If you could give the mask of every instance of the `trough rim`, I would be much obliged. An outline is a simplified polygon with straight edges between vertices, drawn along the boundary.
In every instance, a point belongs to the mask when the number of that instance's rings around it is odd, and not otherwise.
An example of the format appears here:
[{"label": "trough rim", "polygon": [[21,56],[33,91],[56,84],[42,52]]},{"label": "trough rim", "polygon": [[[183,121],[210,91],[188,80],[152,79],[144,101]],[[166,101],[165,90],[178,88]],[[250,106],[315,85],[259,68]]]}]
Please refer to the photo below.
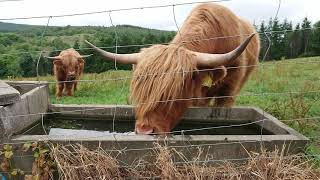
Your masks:
[{"label": "trough rim", "polygon": [[[251,106],[235,106],[231,108],[219,107],[191,107],[188,109],[244,109],[253,110],[257,113],[266,117],[273,123],[288,132],[288,134],[259,135],[171,135],[167,136],[167,141],[194,141],[192,142],[200,141],[223,142],[246,141],[260,141],[264,142],[273,141],[297,141],[302,142],[306,144],[310,141],[310,139],[299,133],[268,113],[259,108]],[[71,136],[69,135],[64,137],[63,135],[59,136],[47,135],[17,135],[11,140],[16,141],[26,140],[35,141],[139,141],[137,142],[146,141],[154,141],[159,140],[159,136],[155,135],[132,135],[110,134],[110,136],[106,135],[102,135],[95,137],[91,137],[87,138],[79,135],[75,136]],[[130,105],[101,105],[93,104],[95,105],[87,104],[49,104],[49,112],[54,108],[64,107],[75,108],[79,108],[79,110],[85,109],[89,107],[96,108],[128,108],[129,111],[134,111],[134,106]],[[71,112],[81,115],[82,110],[78,112]],[[255,123],[261,126],[262,122]],[[65,113],[62,111],[60,112],[56,112],[59,113]],[[252,120],[253,122],[257,120]]]}]

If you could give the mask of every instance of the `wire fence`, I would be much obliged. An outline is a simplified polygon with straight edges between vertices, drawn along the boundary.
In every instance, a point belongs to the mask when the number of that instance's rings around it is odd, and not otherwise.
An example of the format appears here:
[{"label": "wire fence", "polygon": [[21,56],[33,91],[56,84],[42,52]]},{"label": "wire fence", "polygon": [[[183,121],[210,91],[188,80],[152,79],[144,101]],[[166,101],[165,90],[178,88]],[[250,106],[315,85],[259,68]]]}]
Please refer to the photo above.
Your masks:
[{"label": "wire fence", "polygon": [[[289,92],[273,92],[257,93],[253,93],[243,94],[231,96],[221,96],[201,97],[184,98],[174,99],[162,100],[158,101],[142,102],[135,104],[137,106],[146,104],[159,103],[165,103],[181,101],[200,100],[220,99],[223,98],[233,98],[243,96],[262,96],[281,95],[285,95],[304,94],[313,94],[320,93],[320,89],[316,91],[301,91],[295,92],[291,91]],[[86,108],[78,110],[66,111],[57,111],[41,113],[26,114],[14,115],[0,116],[2,118],[10,118],[25,117],[30,116],[47,115],[60,114],[65,113],[80,112],[89,111],[102,110],[108,108],[106,107],[99,107],[97,108]]]},{"label": "wire fence", "polygon": [[0,0],[0,3],[11,2],[15,2],[22,1],[24,0]]},{"label": "wire fence", "polygon": [[[98,46],[99,48],[104,49],[109,49],[122,48],[141,47],[151,46],[153,45],[160,44],[165,45],[174,44],[176,43],[170,42],[166,43],[156,43],[136,44],[123,45],[105,46]],[[243,37],[251,35],[252,34],[237,34],[239,35],[225,36],[218,36],[207,38],[198,39],[186,41],[182,41],[182,43],[189,43],[199,41],[208,41],[215,40],[232,38],[239,37]],[[316,30],[320,28],[320,27],[313,27],[309,28],[302,28],[298,30],[283,30],[273,31],[271,30],[262,32],[258,32],[256,33],[260,35],[264,35],[267,37],[269,36],[265,34],[280,33],[284,33],[296,31]],[[10,53],[1,53],[0,56],[7,56],[20,54],[37,53],[43,52],[44,53],[55,52],[59,52],[63,50],[64,49],[54,49],[52,50],[32,51],[25,51]],[[80,48],[75,48],[75,50],[93,50],[93,48],[87,47],[84,47]],[[48,19],[51,18],[53,17],[49,17]],[[268,52],[264,53],[267,54],[267,53]]]},{"label": "wire fence", "polygon": [[[255,124],[262,124],[262,122],[271,121],[273,121],[269,119],[267,119],[263,118],[265,119],[255,120],[250,122],[242,123],[238,123],[227,125],[203,127],[204,128],[196,128],[180,130],[168,132],[164,133],[171,134],[175,134],[179,135],[184,136],[186,132],[193,132],[205,130],[219,129],[223,129],[237,127],[247,126]],[[260,138],[256,140],[242,141],[232,142],[228,142],[209,144],[192,144],[184,146],[172,146],[172,148],[192,147],[211,146],[215,146],[223,144],[245,143],[248,142],[258,142],[262,141]],[[320,116],[316,116],[314,117],[299,118],[289,119],[283,119],[279,121],[284,122],[296,122],[303,121],[312,122],[312,121],[316,122],[320,121]],[[85,137],[81,137],[79,141],[88,141],[93,140],[102,141],[98,139],[101,138],[108,136],[109,135],[94,135],[96,136]],[[131,131],[127,133],[116,134],[114,133],[110,133],[110,137],[111,136],[115,137],[115,141],[117,141],[116,136],[136,136],[134,133],[133,135]],[[125,148],[124,151],[133,151],[150,150],[155,148],[153,147],[149,147],[147,148],[141,148],[129,149]],[[72,135],[59,135],[58,140],[61,141],[65,140],[66,141],[70,141],[70,137],[72,137]],[[54,137],[46,136],[41,138],[40,137],[39,141],[44,141],[57,140],[57,137]],[[23,144],[29,142],[33,142],[31,141],[20,141],[16,142],[12,142],[4,143],[0,144],[0,145],[11,144],[9,145],[19,144]],[[313,136],[305,136],[308,138],[312,139],[319,138],[320,136],[320,135],[315,135]],[[227,120],[236,121],[242,121],[245,119],[234,119],[230,118]],[[163,135],[163,133],[154,133],[150,135]],[[120,151],[118,150],[107,150],[107,149],[104,151]],[[35,128],[33,127],[32,127],[26,131],[28,131],[32,128]],[[291,136],[288,134],[284,134],[282,135],[287,135]],[[71,112],[76,112],[74,111],[68,111]],[[188,141],[186,137],[185,139],[187,141]]]},{"label": "wire fence", "polygon": [[[147,78],[148,76],[152,76],[156,75],[159,76],[166,75],[173,76],[173,79],[176,74],[182,74],[198,72],[206,72],[218,70],[221,70],[221,68],[209,68],[205,69],[201,69],[188,71],[176,71],[156,73],[151,74],[135,75],[125,76],[117,78],[105,78],[101,79],[83,80],[79,79],[79,80],[56,81],[41,81],[40,79],[36,80],[38,81],[38,85],[44,85],[49,84],[64,83],[77,82],[86,83],[104,82],[113,81],[120,81],[129,80],[133,78],[139,78],[139,77],[143,78]],[[316,64],[314,65],[320,64],[320,61],[316,60],[314,61],[309,60],[311,61],[304,61],[298,62],[300,61],[287,62],[275,61],[271,61],[268,63],[262,63],[254,65],[244,65],[228,67],[225,67],[226,70],[233,69],[249,68],[262,67],[262,68],[267,67],[275,66],[280,65],[278,66],[285,65],[297,65]],[[30,82],[24,82],[18,81],[16,82],[20,82],[15,85],[34,86],[35,86],[35,84]],[[0,85],[0,89],[3,88],[11,88],[9,87],[1,87]]]},{"label": "wire fence", "polygon": [[[145,9],[153,8],[172,7],[173,17],[175,25],[177,29],[177,36],[181,36],[180,29],[177,22],[175,14],[175,6],[186,5],[208,2],[216,2],[231,1],[229,0],[217,0],[213,1],[192,2],[154,6],[136,7],[132,8],[118,9],[99,11],[70,14],[44,16],[24,17],[0,18],[0,21],[8,20],[27,19],[49,18],[40,38],[40,43],[45,36],[46,31],[50,23],[50,19],[55,18],[74,16],[79,16],[93,14],[108,13],[109,19],[113,27],[114,26],[111,14],[112,12]],[[172,146],[168,146],[168,148],[183,148],[206,147],[237,144],[262,142],[265,141],[262,132],[266,122],[270,119],[265,119],[256,120],[251,122],[234,124],[219,126],[214,126],[199,128],[186,129],[177,131],[165,132],[167,134],[176,134],[185,137],[184,133],[215,129],[221,129],[246,126],[256,124],[260,124],[261,131],[260,138],[255,140],[212,143],[190,144]],[[273,96],[287,96],[295,94],[309,94],[320,95],[320,89],[318,90],[278,92],[273,92],[251,93],[228,96],[195,97],[188,98],[168,99],[162,101],[142,102],[135,104],[137,106],[150,103],[165,103],[181,101],[200,100],[206,100],[224,98],[233,98],[241,96],[247,96],[251,97],[256,96],[260,97]],[[33,51],[14,53],[8,53],[0,54],[0,56],[5,56],[29,53],[39,53],[39,57],[37,63],[37,81],[38,85],[74,82],[89,83],[115,81],[124,81],[132,78],[135,76],[128,76],[116,78],[110,78],[86,80],[60,81],[53,81],[41,82],[38,69],[40,58],[43,54],[51,51],[40,50],[42,51]],[[22,133],[23,134],[27,133],[37,126],[41,125],[46,135],[47,133],[44,126],[44,116],[49,115],[68,113],[72,113],[105,109],[107,107],[99,107],[95,108],[85,108],[68,111],[57,111],[41,113],[20,114],[12,115],[0,116],[0,119],[9,118],[18,118],[32,116],[41,116],[41,122],[36,124],[29,129]],[[138,77],[145,77],[157,75],[169,75],[173,77],[177,74],[185,73],[202,72],[217,70],[221,68],[212,68],[210,69],[201,69],[194,71],[183,71],[141,75]],[[118,48],[139,47],[151,46],[155,44],[144,44],[118,45],[117,29],[115,27],[115,36],[116,42],[115,46],[99,47],[102,49],[116,48],[116,53],[118,52]],[[103,149],[107,152],[117,152],[122,153],[136,151],[156,150],[156,147],[138,148],[128,148],[124,147],[121,149]],[[282,119],[279,121],[288,123],[293,122],[299,122],[303,121],[310,122],[315,122],[320,121],[320,116],[314,116],[312,117],[306,117],[287,119]],[[196,41],[201,41],[199,42],[227,38],[232,38],[251,35],[249,34],[240,34],[239,35],[212,37],[204,39],[199,39],[191,41],[183,41],[183,43],[188,43]],[[226,67],[227,70],[232,69],[256,67],[262,67],[273,66],[276,64],[270,63],[261,63],[256,65],[251,65],[232,67]],[[249,160],[251,158],[230,159],[227,158],[223,159],[209,159],[205,161],[196,161],[196,163]],[[301,62],[295,61],[282,63],[284,62],[275,63],[280,65],[305,64],[318,64],[320,61],[311,61]],[[22,145],[31,141],[19,141],[17,142],[9,142],[0,144],[0,146],[7,145]],[[82,141],[96,140],[101,141],[98,139],[107,135],[98,135],[80,139]],[[115,127],[115,121],[117,121],[117,105],[113,112],[113,126],[112,130],[114,133]],[[270,31],[262,32],[259,34],[284,33],[289,32],[289,30],[284,30],[282,31]],[[39,141],[55,141],[55,138],[48,136],[43,139],[39,139]],[[60,140],[70,141],[70,135],[66,136],[61,135]],[[319,158],[319,155],[305,155],[305,157],[312,158]],[[320,27],[316,27],[312,28],[305,28],[299,30],[314,30],[320,28]],[[306,136],[307,138],[314,139],[318,139],[320,135],[313,136]],[[180,164],[193,163],[191,160],[187,162],[175,162],[176,165]],[[281,6],[281,1],[279,0],[279,5],[275,17],[277,17]],[[24,83],[19,83],[19,85],[34,86],[34,84]],[[117,142],[117,135],[111,133],[110,136],[114,137],[114,141]],[[125,84],[121,84],[121,92],[125,93],[124,90]],[[126,133],[120,135],[123,136],[132,136],[132,134]],[[19,155],[19,157],[31,157],[31,155]],[[79,48],[78,50],[87,50],[93,48]],[[162,135],[162,133],[153,133],[150,135]],[[183,138],[187,144],[188,142],[188,138]],[[228,119],[231,120],[244,120],[242,119]],[[0,87],[0,89],[6,88],[8,87]],[[171,43],[162,43],[166,45]],[[269,38],[269,46],[271,42]],[[62,50],[54,50],[58,52]],[[117,62],[115,59],[115,67]],[[0,171],[1,174],[5,171]],[[269,53],[267,49],[266,54]]]}]

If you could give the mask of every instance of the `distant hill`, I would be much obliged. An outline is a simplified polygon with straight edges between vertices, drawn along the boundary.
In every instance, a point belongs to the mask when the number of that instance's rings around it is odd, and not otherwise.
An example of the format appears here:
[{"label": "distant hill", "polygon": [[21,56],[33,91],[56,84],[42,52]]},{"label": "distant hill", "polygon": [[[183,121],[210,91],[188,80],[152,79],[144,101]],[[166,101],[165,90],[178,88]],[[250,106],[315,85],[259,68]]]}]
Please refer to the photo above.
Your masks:
[{"label": "distant hill", "polygon": [[4,22],[0,22],[0,32],[11,32],[24,31],[39,27],[41,26],[33,25],[20,24],[8,23]]},{"label": "distant hill", "polygon": [[[3,22],[0,22],[0,32],[11,32],[28,31],[36,29],[41,29],[45,26],[41,25],[37,25],[19,24]],[[73,26],[67,25],[69,26],[49,26],[49,29],[62,30],[71,28],[74,29],[78,28],[93,29],[98,29],[105,28],[107,27],[99,26]],[[136,26],[130,25],[118,25],[115,27],[122,29],[127,29],[134,30],[132,29],[139,30],[150,30],[160,32],[162,32],[162,30],[152,29]],[[110,26],[109,28],[111,28]]]}]

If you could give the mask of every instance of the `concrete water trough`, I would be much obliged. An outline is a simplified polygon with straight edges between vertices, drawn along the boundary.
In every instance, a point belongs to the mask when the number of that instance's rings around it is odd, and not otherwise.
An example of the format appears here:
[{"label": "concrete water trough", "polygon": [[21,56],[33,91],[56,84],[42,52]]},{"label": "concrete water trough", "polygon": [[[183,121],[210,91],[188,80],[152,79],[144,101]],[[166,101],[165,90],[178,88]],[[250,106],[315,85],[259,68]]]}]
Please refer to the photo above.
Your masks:
[{"label": "concrete water trough", "polygon": [[[182,121],[174,130],[173,134],[165,138],[157,136],[141,135],[136,135],[130,131],[134,131],[134,111],[132,106],[93,105],[65,105],[51,104],[48,109],[53,113],[46,116],[43,123],[44,127],[40,125],[34,126],[32,130],[28,130],[28,135],[22,135],[14,137],[13,141],[47,141],[56,142],[64,144],[75,143],[79,143],[93,149],[99,147],[116,154],[118,159],[127,164],[131,164],[141,158],[147,161],[153,161],[154,143],[157,142],[161,144],[165,143],[169,147],[173,147],[177,150],[183,152],[190,160],[198,151],[198,147],[202,148],[204,152],[200,160],[209,157],[217,161],[227,159],[239,159],[248,157],[247,151],[254,151],[259,152],[262,146],[268,150],[281,149],[285,143],[287,146],[288,152],[293,153],[301,152],[309,140],[291,128],[287,126],[269,114],[257,108],[251,107],[217,108],[202,108],[196,107],[190,108],[184,116]],[[109,133],[105,131],[114,131],[119,133]],[[44,128],[48,135],[44,135]],[[118,150],[123,150],[120,155]],[[180,161],[178,156],[175,161]]]},{"label": "concrete water trough", "polygon": [[[49,104],[48,86],[34,81],[34,85],[30,85],[31,83],[25,87],[20,83],[11,83],[11,85],[21,92],[21,101],[5,107],[0,107],[1,118],[0,125],[1,129],[0,133],[1,141],[20,142],[47,141],[64,144],[79,143],[93,150],[98,147],[116,155],[118,159],[126,164],[131,164],[139,159],[150,161],[154,161],[154,146],[156,142],[176,149],[184,154],[186,158],[192,159],[198,152],[200,146],[203,151],[202,155],[199,160],[211,159],[218,162],[223,160],[230,159],[235,160],[249,157],[247,151],[254,151],[259,152],[262,146],[268,150],[281,149],[285,143],[288,153],[296,153],[302,151],[308,142],[308,139],[291,128],[281,122],[271,115],[255,107],[236,107],[230,108],[196,107],[191,108],[185,113],[181,122],[174,130],[174,133],[167,137],[144,135],[136,135],[132,132],[134,129],[134,107],[127,105],[71,105]],[[23,159],[15,159],[17,163],[30,170],[33,158],[34,157],[30,156]],[[174,161],[182,161],[177,156]],[[42,117],[45,112],[46,115]]]},{"label": "concrete water trough", "polygon": [[[12,88],[8,94],[12,94],[19,95],[14,97],[15,100],[11,103],[7,103],[4,105],[0,106],[0,142],[8,140],[14,134],[16,134],[32,124],[40,120],[41,116],[40,113],[45,113],[48,111],[49,101],[48,87],[46,82],[24,81],[7,81],[6,84],[10,85],[10,88]],[[4,99],[10,99],[8,98],[3,98]]]}]

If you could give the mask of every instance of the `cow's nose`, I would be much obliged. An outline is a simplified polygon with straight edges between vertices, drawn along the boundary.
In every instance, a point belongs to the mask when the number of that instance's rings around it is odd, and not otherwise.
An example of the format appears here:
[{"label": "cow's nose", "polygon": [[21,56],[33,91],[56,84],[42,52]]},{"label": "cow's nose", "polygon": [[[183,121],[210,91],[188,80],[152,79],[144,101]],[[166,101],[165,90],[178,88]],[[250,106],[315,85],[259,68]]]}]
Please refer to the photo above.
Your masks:
[{"label": "cow's nose", "polygon": [[74,80],[76,76],[75,72],[68,72],[68,76],[70,80],[71,79]]},{"label": "cow's nose", "polygon": [[143,128],[145,129],[140,129],[138,126],[135,130],[136,135],[137,134],[141,134],[148,135],[152,134],[154,130],[152,128],[148,129],[150,128],[147,129]]},{"label": "cow's nose", "polygon": [[75,71],[71,71],[73,72],[68,72],[68,76],[75,76]]}]

